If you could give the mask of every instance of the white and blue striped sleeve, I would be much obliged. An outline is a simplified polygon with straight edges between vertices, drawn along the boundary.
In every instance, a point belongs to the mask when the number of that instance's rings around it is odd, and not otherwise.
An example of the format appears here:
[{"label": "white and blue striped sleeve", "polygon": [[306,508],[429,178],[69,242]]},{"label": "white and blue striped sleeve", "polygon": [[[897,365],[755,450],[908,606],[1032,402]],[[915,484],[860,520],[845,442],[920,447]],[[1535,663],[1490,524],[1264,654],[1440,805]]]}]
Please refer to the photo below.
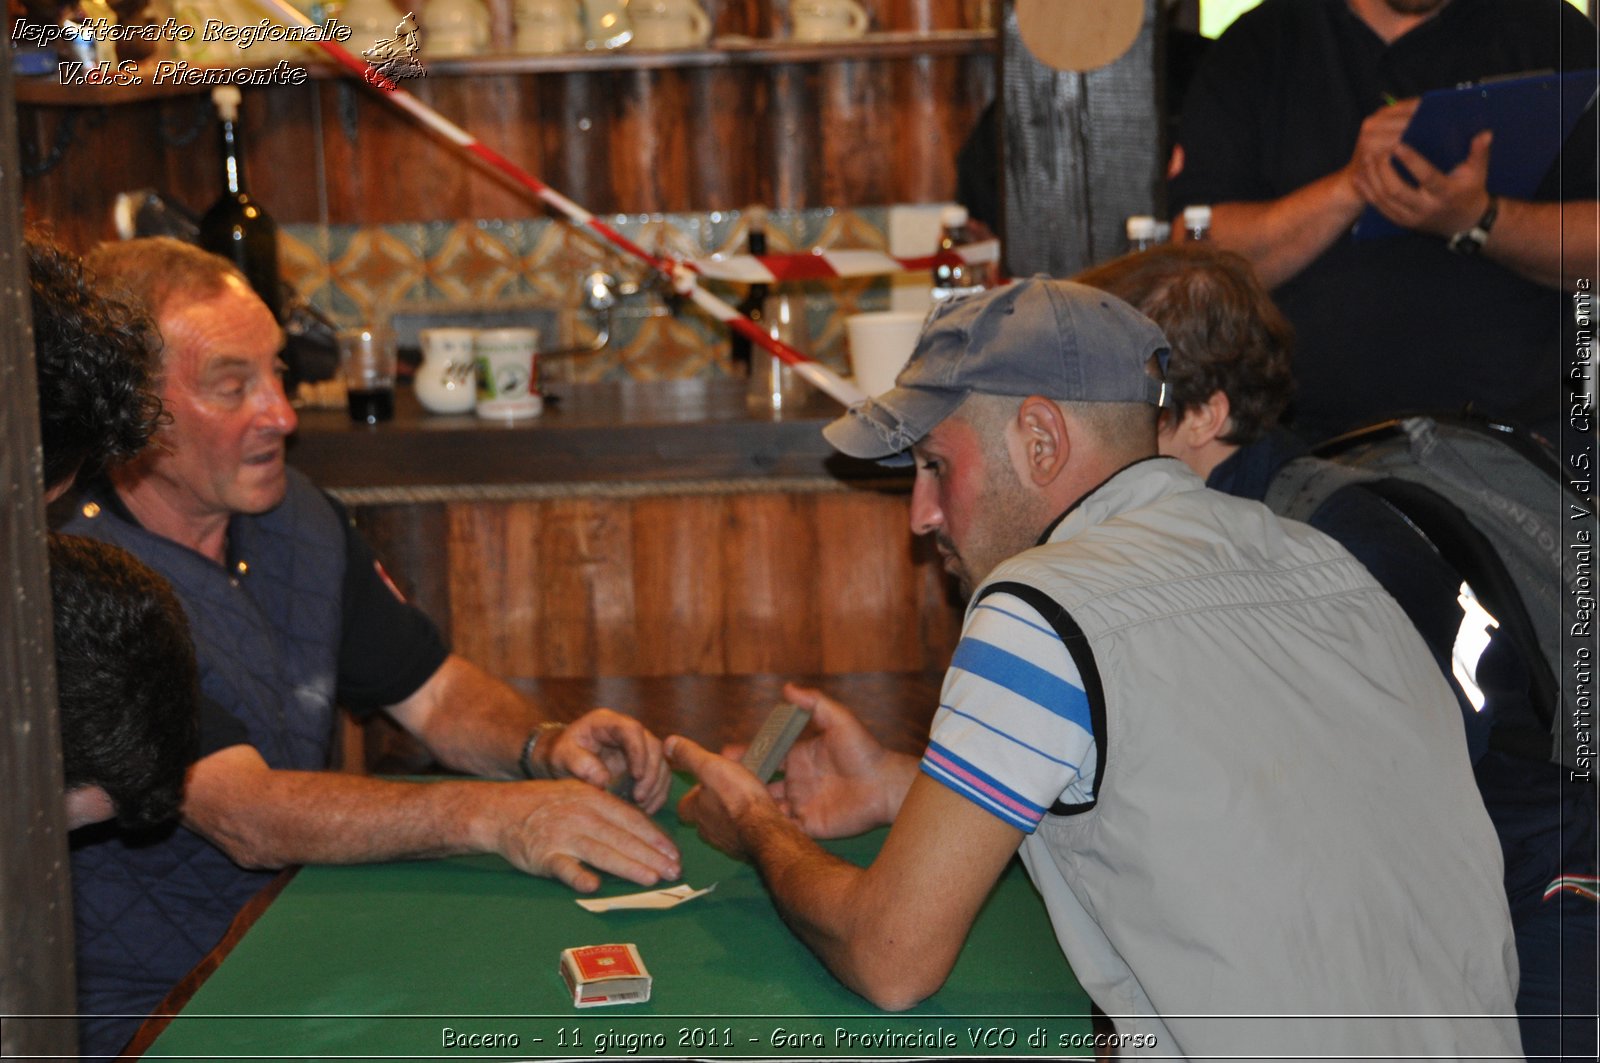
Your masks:
[{"label": "white and blue striped sleeve", "polygon": [[994,593],[972,608],[948,670],[921,770],[1023,832],[1032,833],[1053,803],[1084,804],[1092,801],[1097,751],[1088,702],[1077,668],[1061,638],[1033,607],[1010,594]]}]

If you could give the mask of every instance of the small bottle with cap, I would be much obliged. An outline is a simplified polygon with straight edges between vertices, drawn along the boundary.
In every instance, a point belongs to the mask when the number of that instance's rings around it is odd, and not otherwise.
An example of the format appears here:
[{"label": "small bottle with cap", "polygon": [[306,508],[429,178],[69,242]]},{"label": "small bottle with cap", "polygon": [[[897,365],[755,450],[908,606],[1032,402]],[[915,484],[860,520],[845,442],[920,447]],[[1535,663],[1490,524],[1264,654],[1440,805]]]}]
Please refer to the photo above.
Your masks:
[{"label": "small bottle with cap", "polygon": [[[990,263],[973,263],[952,259],[936,264],[933,269],[933,286],[931,296],[934,303],[948,299],[973,294],[982,291],[993,284],[993,271]],[[954,204],[944,207],[940,217],[941,231],[937,251],[941,255],[956,256],[960,248],[973,242],[969,228],[969,214],[966,207]]]},{"label": "small bottle with cap", "polygon": [[1126,219],[1125,226],[1128,253],[1136,253],[1150,249],[1157,241],[1157,220],[1151,215],[1131,215]]},{"label": "small bottle with cap", "polygon": [[1210,239],[1210,232],[1212,208],[1208,205],[1190,205],[1183,210],[1183,220],[1186,241],[1205,241]]}]

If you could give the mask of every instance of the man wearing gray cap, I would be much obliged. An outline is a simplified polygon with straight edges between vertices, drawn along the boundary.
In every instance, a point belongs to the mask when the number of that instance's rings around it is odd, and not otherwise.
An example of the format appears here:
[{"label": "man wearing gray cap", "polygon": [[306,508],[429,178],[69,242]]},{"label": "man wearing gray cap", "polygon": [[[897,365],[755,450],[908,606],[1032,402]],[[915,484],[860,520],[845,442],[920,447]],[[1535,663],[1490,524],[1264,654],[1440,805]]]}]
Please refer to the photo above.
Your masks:
[{"label": "man wearing gray cap", "polygon": [[[885,752],[847,710],[815,691],[789,686],[785,695],[813,711],[820,735],[796,746],[771,793],[739,765],[676,735],[665,744],[670,762],[701,780],[679,808],[709,842],[758,866],[787,922],[844,983],[886,1009],[908,1008],[940,987],[993,883],[1019,848],[1077,978],[1115,1023],[1123,1053],[1167,1055],[1518,1056],[1514,950],[1495,835],[1476,795],[1456,703],[1415,629],[1363,568],[1329,538],[1245,501],[1209,491],[1181,462],[1155,456],[1166,342],[1156,326],[1113,296],[1072,283],[1036,278],[936,309],[893,391],[848,411],[825,434],[849,455],[917,466],[910,513],[914,531],[931,534],[971,602],[921,761]],[[874,864],[862,869],[830,856],[811,840],[894,824]]]}]

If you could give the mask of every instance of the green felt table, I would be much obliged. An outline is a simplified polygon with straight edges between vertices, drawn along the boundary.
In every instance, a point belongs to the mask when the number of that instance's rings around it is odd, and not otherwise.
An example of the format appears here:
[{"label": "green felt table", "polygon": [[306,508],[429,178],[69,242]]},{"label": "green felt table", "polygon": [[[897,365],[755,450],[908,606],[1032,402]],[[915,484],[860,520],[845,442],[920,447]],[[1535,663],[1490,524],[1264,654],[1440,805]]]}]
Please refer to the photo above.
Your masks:
[{"label": "green felt table", "polygon": [[[885,1014],[840,985],[781,922],[754,870],[707,847],[674,813],[683,780],[658,819],[683,849],[684,882],[716,891],[667,911],[586,912],[562,884],[522,875],[494,856],[342,867],[301,869],[145,1052],[146,1058],[387,1059],[533,1059],[632,1055],[657,1058],[782,1056],[817,1058],[1071,1055],[1070,1042],[1090,1034],[1089,1002],[1061,955],[1040,899],[1014,861],[980,915],[950,979],[939,992],[909,1012]],[[615,942],[636,943],[654,979],[652,998],[643,1004],[575,1010],[557,967],[562,948]],[[846,859],[867,864],[882,843],[883,831],[828,845]],[[608,878],[600,896],[637,892],[635,885]]]}]

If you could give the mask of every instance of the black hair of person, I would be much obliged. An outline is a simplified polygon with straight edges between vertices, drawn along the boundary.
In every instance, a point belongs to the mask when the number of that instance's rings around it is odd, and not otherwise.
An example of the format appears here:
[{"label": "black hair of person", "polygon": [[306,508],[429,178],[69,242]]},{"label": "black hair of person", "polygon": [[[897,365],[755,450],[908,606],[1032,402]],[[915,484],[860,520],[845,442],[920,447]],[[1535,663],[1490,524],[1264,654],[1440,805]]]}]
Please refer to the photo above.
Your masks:
[{"label": "black hair of person", "polygon": [[182,800],[185,773],[198,755],[198,671],[185,613],[167,582],[127,551],[95,540],[55,533],[48,536],[59,710],[66,789],[99,785],[112,800],[120,824],[137,830],[156,826],[174,817]]}]

